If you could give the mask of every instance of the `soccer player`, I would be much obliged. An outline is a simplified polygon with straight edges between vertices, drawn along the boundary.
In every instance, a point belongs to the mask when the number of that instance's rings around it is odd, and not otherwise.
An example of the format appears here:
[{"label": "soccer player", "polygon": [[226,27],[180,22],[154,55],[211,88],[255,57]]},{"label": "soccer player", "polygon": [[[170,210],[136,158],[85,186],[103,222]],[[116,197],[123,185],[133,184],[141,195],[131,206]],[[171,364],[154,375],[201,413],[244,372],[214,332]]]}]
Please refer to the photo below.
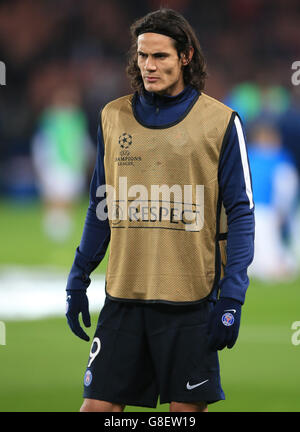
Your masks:
[{"label": "soccer player", "polygon": [[135,93],[108,103],[102,110],[98,132],[98,154],[90,191],[90,201],[83,233],[67,283],[67,318],[72,331],[83,340],[90,340],[77,319],[81,312],[84,325],[90,327],[90,321],[86,290],[90,283],[90,274],[98,266],[110,244],[109,260],[106,275],[106,300],[100,314],[84,378],[84,401],[80,411],[122,411],[126,405],[156,407],[159,395],[161,403],[170,403],[170,411],[207,411],[207,405],[225,398],[220,379],[218,350],[233,347],[238,336],[242,307],[249,282],[246,270],[253,258],[254,208],[245,139],[240,119],[229,107],[203,93],[206,75],[204,58],[199,43],[189,23],[178,13],[169,9],[161,9],[147,15],[132,25],[132,49],[127,70]]},{"label": "soccer player", "polygon": [[297,260],[289,237],[284,239],[284,228],[292,231],[294,220],[299,188],[299,182],[297,170],[291,155],[283,146],[281,136],[273,120],[262,117],[251,126],[251,139],[249,147],[249,162],[253,176],[253,192],[256,204],[256,221],[255,254],[254,259],[248,270],[248,275],[267,281],[287,280],[294,277],[298,270]]}]

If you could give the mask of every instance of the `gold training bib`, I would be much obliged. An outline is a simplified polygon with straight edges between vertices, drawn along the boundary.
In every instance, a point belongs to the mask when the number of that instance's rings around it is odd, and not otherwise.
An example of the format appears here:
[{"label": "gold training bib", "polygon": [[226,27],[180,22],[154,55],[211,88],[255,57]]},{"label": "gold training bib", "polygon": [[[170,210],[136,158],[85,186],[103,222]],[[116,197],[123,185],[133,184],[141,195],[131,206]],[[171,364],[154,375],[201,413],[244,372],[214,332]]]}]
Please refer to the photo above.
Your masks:
[{"label": "gold training bib", "polygon": [[[226,238],[223,234],[227,231],[226,215],[219,196],[218,167],[223,142],[233,116],[232,110],[216,100],[202,93],[190,111],[182,121],[168,128],[149,128],[142,125],[134,118],[132,107],[132,94],[113,101],[104,107],[101,118],[105,151],[104,162],[106,177],[107,205],[111,231],[110,253],[106,277],[106,293],[113,298],[129,300],[174,302],[178,303],[197,302],[208,296],[222,275],[220,254],[223,268],[226,263]],[[103,214],[103,206],[98,212]]]}]

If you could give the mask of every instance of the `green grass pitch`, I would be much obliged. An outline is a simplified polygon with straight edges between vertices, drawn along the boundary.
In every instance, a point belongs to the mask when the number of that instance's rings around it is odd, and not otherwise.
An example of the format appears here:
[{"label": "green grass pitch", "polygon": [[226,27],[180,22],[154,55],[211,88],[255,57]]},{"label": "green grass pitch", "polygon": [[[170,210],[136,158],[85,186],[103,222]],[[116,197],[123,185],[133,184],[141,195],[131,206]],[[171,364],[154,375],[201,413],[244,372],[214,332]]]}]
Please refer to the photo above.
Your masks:
[{"label": "green grass pitch", "polygon": [[[240,334],[236,346],[231,350],[226,349],[220,352],[220,358],[222,385],[226,395],[226,400],[209,406],[209,411],[284,411],[291,412],[300,410],[300,392],[299,388],[300,376],[300,345],[292,345],[292,323],[300,320],[300,280],[294,282],[266,284],[252,280],[243,307]],[[90,344],[80,340],[71,333],[64,317],[60,317],[29,321],[6,321],[6,345],[0,345],[0,412],[78,411],[82,401],[83,378],[90,348]],[[74,249],[80,239],[86,205],[79,206],[76,212],[76,232],[70,241],[61,246],[53,245],[44,237],[39,226],[41,210],[38,205],[25,208],[1,204],[0,209],[1,226],[0,233],[2,241],[7,247],[0,249],[0,264],[19,264],[31,266],[50,264],[68,268],[73,259]],[[128,406],[126,411],[168,411],[168,405],[158,405],[156,410],[149,410]],[[97,319],[97,315],[92,315],[92,328],[87,331],[92,339]],[[103,271],[105,261],[102,266],[98,271]],[[9,233],[9,227],[14,228]]]}]

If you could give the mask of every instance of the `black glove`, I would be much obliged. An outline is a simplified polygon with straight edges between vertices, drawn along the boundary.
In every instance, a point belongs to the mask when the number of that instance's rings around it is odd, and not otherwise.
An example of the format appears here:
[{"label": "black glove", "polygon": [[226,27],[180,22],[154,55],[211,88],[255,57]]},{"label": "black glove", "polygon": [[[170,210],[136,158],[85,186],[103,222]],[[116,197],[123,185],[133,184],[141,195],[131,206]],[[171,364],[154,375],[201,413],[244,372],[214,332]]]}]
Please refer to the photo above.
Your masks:
[{"label": "black glove", "polygon": [[228,298],[220,298],[216,303],[216,304],[210,315],[208,323],[208,338],[209,348],[214,351],[221,350],[225,347],[232,348],[234,345],[237,339],[239,331],[241,315],[241,303],[236,300]]},{"label": "black glove", "polygon": [[86,294],[86,290],[67,290],[66,313],[67,321],[73,333],[83,340],[88,341],[90,340],[89,336],[84,332],[79,323],[79,314],[82,313],[82,320],[85,326],[90,328],[91,324],[89,310],[88,298]]}]

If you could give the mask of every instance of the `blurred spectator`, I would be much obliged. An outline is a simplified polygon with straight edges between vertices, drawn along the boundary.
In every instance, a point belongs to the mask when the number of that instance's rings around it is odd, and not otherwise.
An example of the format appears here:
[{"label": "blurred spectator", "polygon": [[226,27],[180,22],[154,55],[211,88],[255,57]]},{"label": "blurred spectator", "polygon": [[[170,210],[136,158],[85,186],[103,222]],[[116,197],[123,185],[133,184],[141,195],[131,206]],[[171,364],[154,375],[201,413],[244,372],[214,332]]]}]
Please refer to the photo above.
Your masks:
[{"label": "blurred spectator", "polygon": [[233,87],[225,99],[225,104],[229,105],[232,109],[236,110],[242,118],[245,123],[252,123],[263,115],[272,116],[274,120],[279,121],[280,116],[284,116],[290,106],[290,94],[288,90],[282,86],[278,85],[271,85],[267,82],[264,82],[265,78],[260,77],[260,79],[256,82],[246,82],[240,83]]},{"label": "blurred spectator", "polygon": [[300,175],[300,85],[293,87],[291,93],[291,101],[290,105],[286,111],[280,116],[278,124],[283,138],[284,146],[290,151],[294,158],[297,166],[299,175]]},{"label": "blurred spectator", "polygon": [[63,89],[59,89],[54,93],[53,98],[49,106],[42,114],[39,120],[37,130],[33,138],[32,147],[33,160],[38,182],[38,187],[45,207],[44,228],[47,235],[54,240],[63,241],[70,235],[72,228],[72,208],[74,204],[84,190],[85,186],[88,163],[92,147],[87,130],[87,124],[85,116],[79,105],[78,89],[65,85]]},{"label": "blurred spectator", "polygon": [[295,216],[295,210],[299,185],[297,169],[290,155],[282,146],[282,140],[277,128],[272,121],[262,119],[251,127],[251,141],[249,147],[249,161],[252,173],[253,192],[256,209],[255,211],[256,227],[255,250],[254,260],[249,269],[249,274],[264,280],[276,280],[289,278],[294,276],[298,269],[296,256],[292,253],[291,238],[284,236],[286,227],[290,227],[291,221]]}]

